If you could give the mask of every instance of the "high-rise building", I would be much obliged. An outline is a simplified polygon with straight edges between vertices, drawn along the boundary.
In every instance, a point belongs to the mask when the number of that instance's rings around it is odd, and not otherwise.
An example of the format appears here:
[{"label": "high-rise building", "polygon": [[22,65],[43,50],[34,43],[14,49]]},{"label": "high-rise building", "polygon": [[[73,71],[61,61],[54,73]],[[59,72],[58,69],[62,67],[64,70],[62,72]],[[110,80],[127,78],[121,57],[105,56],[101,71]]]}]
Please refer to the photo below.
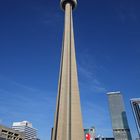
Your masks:
[{"label": "high-rise building", "polygon": [[10,128],[0,125],[0,140],[24,140],[24,134],[15,130],[14,130],[11,128]]},{"label": "high-rise building", "polygon": [[59,76],[58,93],[57,98],[56,109],[54,125],[53,129],[52,140],[84,140],[84,132],[82,123],[82,119],[80,103],[79,90],[78,84],[77,69],[75,53],[74,39],[73,24],[73,20],[72,11],[76,8],[77,4],[77,0],[61,0],[60,5],[61,3],[61,7],[65,13],[64,33],[63,38],[61,59],[60,72]]},{"label": "high-rise building", "polygon": [[24,133],[25,137],[25,140],[37,140],[37,131],[34,127],[33,129],[32,123],[31,123],[27,121],[23,121],[21,122],[14,122],[12,126],[13,129],[18,131]]},{"label": "high-rise building", "polygon": [[94,127],[90,127],[92,128],[84,129],[85,139],[86,140],[95,140],[95,128]]},{"label": "high-rise building", "polygon": [[125,109],[122,95],[120,92],[109,92],[108,94],[107,92],[109,102],[109,106],[111,118],[112,122],[113,132],[115,140],[132,140],[130,131],[128,123]]},{"label": "high-rise building", "polygon": [[139,137],[140,139],[140,98],[134,98],[136,99],[132,99],[130,100],[133,112],[135,120],[137,126]]},{"label": "high-rise building", "polygon": [[140,140],[140,138],[136,138],[135,140]]}]

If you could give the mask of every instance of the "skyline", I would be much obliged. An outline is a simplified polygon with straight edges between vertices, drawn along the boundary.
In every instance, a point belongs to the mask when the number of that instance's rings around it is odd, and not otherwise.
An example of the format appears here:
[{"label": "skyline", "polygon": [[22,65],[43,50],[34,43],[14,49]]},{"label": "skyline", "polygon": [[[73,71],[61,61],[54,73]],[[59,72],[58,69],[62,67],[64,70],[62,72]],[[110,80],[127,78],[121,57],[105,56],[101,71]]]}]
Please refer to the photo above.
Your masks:
[{"label": "skyline", "polygon": [[[6,0],[1,2],[0,9],[0,16],[1,18],[0,27],[0,92],[1,96],[0,101],[0,119],[2,124],[10,126],[15,121],[27,120],[33,123],[33,126],[39,130],[39,137],[41,140],[50,139],[51,129],[53,125],[56,101],[60,59],[62,42],[63,24],[64,20],[63,19],[64,13],[60,10],[59,1],[43,0],[38,1],[36,0],[25,1],[12,0],[14,1]],[[112,136],[112,130],[106,93],[112,91],[121,91],[123,94],[129,126],[133,137],[137,135],[137,131],[134,120],[130,104],[130,98],[139,98],[140,66],[139,67],[140,51],[140,43],[139,38],[140,34],[140,30],[139,26],[140,22],[139,10],[140,2],[136,0],[129,3],[125,0],[120,0],[113,3],[111,0],[104,1],[88,1],[87,6],[84,1],[79,1],[78,6],[74,15],[75,40],[78,68],[78,74],[84,127],[88,127],[95,126],[97,134],[102,134],[105,136]]]}]

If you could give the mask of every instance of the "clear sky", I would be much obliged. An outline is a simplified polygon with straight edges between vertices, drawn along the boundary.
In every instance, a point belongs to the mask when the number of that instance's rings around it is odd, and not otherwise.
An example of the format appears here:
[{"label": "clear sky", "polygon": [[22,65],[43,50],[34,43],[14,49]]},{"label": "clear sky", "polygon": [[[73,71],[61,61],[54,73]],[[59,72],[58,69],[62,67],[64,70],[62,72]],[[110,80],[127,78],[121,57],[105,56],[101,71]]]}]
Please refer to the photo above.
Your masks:
[{"label": "clear sky", "polygon": [[[59,0],[1,0],[0,3],[0,123],[4,125],[11,126],[13,121],[18,121],[27,120],[33,123],[33,126],[38,129],[38,135],[41,140],[50,140],[51,127],[53,126],[55,107],[56,101],[60,59],[62,41],[64,14],[60,9]],[[79,80],[80,91],[83,119],[84,127],[87,128],[93,126],[95,126],[97,134],[100,134],[104,136],[112,136],[111,124],[108,107],[108,102],[106,93],[110,91],[121,91],[123,95],[130,128],[134,139],[137,135],[137,132],[130,104],[130,99],[133,98],[140,97],[140,7],[140,0],[135,0],[79,0],[77,9],[74,12],[74,21],[75,39],[77,59]]]}]

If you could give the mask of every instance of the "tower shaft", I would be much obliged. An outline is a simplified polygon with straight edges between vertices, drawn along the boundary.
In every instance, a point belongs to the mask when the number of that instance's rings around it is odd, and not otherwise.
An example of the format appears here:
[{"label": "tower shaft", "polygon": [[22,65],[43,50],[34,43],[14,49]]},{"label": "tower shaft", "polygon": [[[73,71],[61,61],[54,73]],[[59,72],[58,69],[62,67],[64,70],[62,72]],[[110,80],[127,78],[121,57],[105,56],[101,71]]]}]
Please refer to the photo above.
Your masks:
[{"label": "tower shaft", "polygon": [[82,122],[82,118],[80,104],[79,89],[78,85],[77,70],[75,53],[74,40],[73,26],[72,11],[72,4],[68,1],[65,5],[65,20],[64,31],[63,42],[61,58],[60,70],[59,79],[58,91],[55,118],[54,126],[52,136],[52,140],[84,140],[84,135]]}]

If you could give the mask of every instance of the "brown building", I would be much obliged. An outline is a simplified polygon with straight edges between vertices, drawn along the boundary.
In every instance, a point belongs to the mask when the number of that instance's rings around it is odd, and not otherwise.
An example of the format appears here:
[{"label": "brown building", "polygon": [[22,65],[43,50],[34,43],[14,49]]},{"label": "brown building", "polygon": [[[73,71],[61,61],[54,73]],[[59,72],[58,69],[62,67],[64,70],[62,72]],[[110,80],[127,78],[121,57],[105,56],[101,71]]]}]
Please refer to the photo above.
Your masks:
[{"label": "brown building", "polygon": [[24,134],[14,130],[15,129],[10,128],[0,125],[0,140],[24,140]]}]

